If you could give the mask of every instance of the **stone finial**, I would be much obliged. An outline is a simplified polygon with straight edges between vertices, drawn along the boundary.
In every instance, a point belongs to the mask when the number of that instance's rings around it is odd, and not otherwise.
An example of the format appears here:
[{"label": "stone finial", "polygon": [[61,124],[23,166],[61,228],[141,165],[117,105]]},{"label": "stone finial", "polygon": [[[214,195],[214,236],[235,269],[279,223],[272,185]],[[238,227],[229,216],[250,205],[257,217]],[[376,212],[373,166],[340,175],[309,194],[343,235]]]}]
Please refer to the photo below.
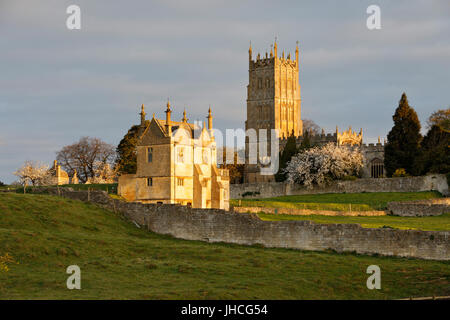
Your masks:
[{"label": "stone finial", "polygon": [[171,134],[171,112],[170,103],[169,99],[168,99],[166,111],[165,110],[166,116],[166,125],[167,133],[170,134]]},{"label": "stone finial", "polygon": [[274,48],[274,56],[277,57],[277,43],[276,40],[277,42],[277,37],[275,37]]},{"label": "stone finial", "polygon": [[186,116],[186,109],[184,109],[183,114],[182,122],[187,123],[188,120]]},{"label": "stone finial", "polygon": [[252,58],[252,51],[251,40],[250,42],[249,49],[248,53],[249,51],[249,60],[253,59]]},{"label": "stone finial", "polygon": [[144,126],[145,124],[146,118],[146,114],[144,108],[144,104],[142,104],[141,107],[140,118],[141,116],[141,126]]}]

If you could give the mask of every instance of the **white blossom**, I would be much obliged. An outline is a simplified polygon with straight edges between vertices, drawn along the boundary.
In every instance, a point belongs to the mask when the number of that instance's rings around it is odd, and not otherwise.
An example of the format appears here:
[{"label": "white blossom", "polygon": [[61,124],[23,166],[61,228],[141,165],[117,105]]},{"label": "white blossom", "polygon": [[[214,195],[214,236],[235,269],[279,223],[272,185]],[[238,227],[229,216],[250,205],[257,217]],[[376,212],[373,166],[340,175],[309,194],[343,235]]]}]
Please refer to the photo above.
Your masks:
[{"label": "white blossom", "polygon": [[309,188],[315,185],[323,185],[329,181],[343,178],[345,176],[354,175],[358,175],[363,165],[363,156],[358,148],[351,148],[343,146],[338,146],[333,143],[329,143],[321,147],[315,147],[304,151],[292,157],[291,161],[287,165],[284,171],[287,175],[287,180],[292,183],[302,184]]},{"label": "white blossom", "polygon": [[13,173],[15,175],[19,178],[20,183],[25,186],[27,185],[31,185],[35,186],[44,185],[48,184],[52,177],[49,172],[49,167],[38,162],[32,161],[26,161],[23,166]]}]

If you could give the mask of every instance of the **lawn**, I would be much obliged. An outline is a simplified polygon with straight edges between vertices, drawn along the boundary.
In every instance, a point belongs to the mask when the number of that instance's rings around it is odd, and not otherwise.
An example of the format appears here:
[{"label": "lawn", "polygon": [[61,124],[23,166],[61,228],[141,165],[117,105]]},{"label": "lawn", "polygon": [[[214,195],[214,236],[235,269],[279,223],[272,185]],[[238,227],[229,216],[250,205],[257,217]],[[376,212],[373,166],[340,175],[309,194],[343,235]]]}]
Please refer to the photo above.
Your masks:
[{"label": "lawn", "polygon": [[[284,249],[273,249],[225,244],[212,244],[196,241],[181,240],[140,229],[117,214],[83,202],[46,195],[0,193],[0,256],[9,253],[19,264],[10,263],[8,272],[0,272],[0,299],[388,299],[427,296],[437,296],[450,295],[450,262],[319,252]],[[368,290],[366,286],[366,268],[370,265],[377,265],[381,268],[382,290]],[[67,266],[75,264],[81,268],[81,290],[67,290],[66,285],[67,275],[65,271]]]},{"label": "lawn", "polygon": [[345,211],[351,210],[356,211],[384,210],[387,206],[387,203],[393,201],[404,201],[430,199],[442,197],[441,193],[434,191],[429,191],[425,192],[388,192],[366,193],[343,193],[337,194],[333,193],[325,194],[303,195],[296,195],[256,199],[234,199],[229,203],[234,206],[247,206],[260,207],[283,208],[294,208],[299,209],[322,210]]},{"label": "lawn", "polygon": [[262,220],[271,221],[300,220],[308,220],[324,224],[347,223],[357,223],[366,228],[379,228],[388,227],[400,229],[407,229],[433,231],[450,231],[450,213],[447,213],[440,216],[416,217],[404,217],[385,215],[387,216],[335,216],[313,215],[292,215],[270,214],[258,213],[258,215]]}]

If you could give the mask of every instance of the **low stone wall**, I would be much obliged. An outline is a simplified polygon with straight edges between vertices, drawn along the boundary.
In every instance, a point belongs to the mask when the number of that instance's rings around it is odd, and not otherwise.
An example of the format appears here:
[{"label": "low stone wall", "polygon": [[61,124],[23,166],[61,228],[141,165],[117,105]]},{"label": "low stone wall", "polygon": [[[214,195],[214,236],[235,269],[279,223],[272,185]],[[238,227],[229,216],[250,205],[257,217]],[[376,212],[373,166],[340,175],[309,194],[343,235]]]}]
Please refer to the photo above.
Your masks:
[{"label": "low stone wall", "polygon": [[400,230],[385,228],[363,228],[358,224],[318,224],[308,221],[262,221],[254,214],[247,214],[232,212],[216,209],[198,209],[177,205],[167,205],[132,203],[110,198],[106,192],[100,191],[74,191],[69,188],[43,188],[38,192],[54,194],[73,199],[92,202],[110,210],[120,213],[140,226],[157,233],[170,235],[182,239],[215,242],[225,242],[246,245],[260,244],[267,247],[288,248],[307,250],[334,250],[338,252],[353,252],[361,254],[370,254],[440,260],[450,260],[450,231],[434,231]]},{"label": "low stone wall", "polygon": [[386,211],[343,211],[321,210],[298,209],[290,208],[281,208],[259,207],[233,207],[233,211],[240,213],[258,213],[260,212],[272,214],[300,215],[314,215],[337,216],[382,216],[386,215]]},{"label": "low stone wall", "polygon": [[316,194],[325,193],[347,193],[370,192],[414,192],[435,190],[445,195],[449,194],[448,186],[446,176],[441,174],[436,174],[427,176],[394,178],[377,178],[359,179],[352,181],[336,181],[327,186],[320,187],[316,187],[312,189],[307,189],[301,186],[285,183],[257,183],[235,184],[230,184],[230,198],[234,199],[245,198],[265,198],[289,195]]},{"label": "low stone wall", "polygon": [[439,198],[441,199],[420,200],[414,201],[396,202],[392,202],[388,203],[387,208],[390,213],[394,215],[401,216],[434,216],[441,215],[444,213],[450,212],[450,198]]}]

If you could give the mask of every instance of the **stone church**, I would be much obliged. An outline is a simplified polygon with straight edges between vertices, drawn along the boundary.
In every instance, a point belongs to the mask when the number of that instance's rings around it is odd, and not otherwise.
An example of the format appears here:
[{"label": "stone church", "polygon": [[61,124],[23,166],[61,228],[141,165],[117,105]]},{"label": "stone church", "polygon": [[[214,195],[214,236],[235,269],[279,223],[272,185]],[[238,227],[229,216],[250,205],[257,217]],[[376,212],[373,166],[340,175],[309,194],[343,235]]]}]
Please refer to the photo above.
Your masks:
[{"label": "stone church", "polygon": [[145,117],[146,115],[143,104],[140,113],[141,118],[140,135],[137,147],[137,174],[120,175],[118,183],[118,194],[127,200],[148,203],[181,204],[191,206],[195,208],[206,208],[229,209],[229,179],[228,170],[218,168],[216,164],[217,150],[213,132],[211,108],[208,112],[208,126],[189,123],[184,110],[182,121],[172,121],[171,116],[172,111],[169,101],[166,108],[166,120],[156,119],[154,114],[149,124]]},{"label": "stone church", "polygon": [[[247,87],[247,119],[245,123],[245,129],[256,129],[257,139],[267,139],[267,149],[264,154],[270,156],[271,145],[270,136],[264,137],[259,136],[259,129],[278,129],[280,151],[284,148],[289,136],[294,135],[298,146],[303,142],[304,129],[301,114],[301,88],[299,82],[299,54],[298,41],[295,50],[295,56],[291,57],[290,53],[285,55],[284,49],[279,57],[276,40],[269,53],[262,57],[258,52],[254,60],[251,44],[249,50],[249,83]],[[327,135],[322,129],[322,134],[310,135],[312,145],[321,145],[332,142],[342,146],[360,147],[365,157],[365,164],[362,173],[363,177],[372,177],[376,178],[384,176],[384,147],[379,139],[377,144],[364,145],[362,128],[359,133],[352,131],[351,127],[346,131],[340,132],[336,126],[336,133]],[[244,183],[256,183],[271,182],[275,180],[273,175],[267,175],[261,174],[261,169],[264,165],[258,152],[258,164],[250,164],[248,152],[250,140],[246,139],[246,167],[244,177]]]}]

